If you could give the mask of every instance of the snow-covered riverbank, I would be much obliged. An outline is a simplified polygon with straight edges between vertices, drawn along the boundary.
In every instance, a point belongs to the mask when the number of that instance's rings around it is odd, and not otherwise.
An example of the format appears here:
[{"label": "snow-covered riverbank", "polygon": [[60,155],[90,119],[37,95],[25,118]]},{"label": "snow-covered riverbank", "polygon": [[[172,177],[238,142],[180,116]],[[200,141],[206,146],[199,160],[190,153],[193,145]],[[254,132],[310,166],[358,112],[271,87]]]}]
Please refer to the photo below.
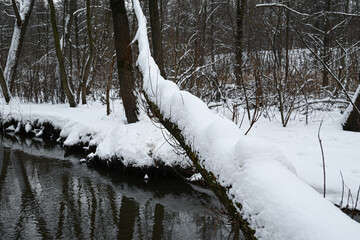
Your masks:
[{"label": "snow-covered riverbank", "polygon": [[[5,122],[12,120],[22,123],[26,131],[33,131],[40,137],[39,129],[32,129],[32,126],[44,123],[49,123],[60,131],[60,136],[65,147],[82,146],[86,148],[95,148],[96,152],[89,154],[89,157],[95,157],[110,162],[114,159],[121,159],[122,164],[126,166],[141,167],[148,167],[160,164],[168,166],[179,166],[185,168],[191,166],[189,161],[182,155],[177,154],[174,150],[164,138],[168,133],[153,122],[149,118],[144,112],[141,112],[139,122],[132,124],[127,124],[121,101],[114,101],[112,104],[112,115],[106,116],[106,107],[99,103],[91,103],[88,105],[71,108],[64,104],[20,104],[14,101],[9,105],[1,104],[1,119]],[[7,127],[6,131],[11,132],[17,132],[18,125]]]},{"label": "snow-covered riverbank", "polygon": [[[121,102],[115,100],[112,105],[113,114],[106,116],[105,107],[99,103],[94,103],[76,108],[70,108],[66,105],[38,104],[20,104],[14,101],[11,105],[1,104],[1,117],[3,121],[16,120],[21,122],[27,131],[32,131],[31,126],[47,122],[60,130],[60,134],[65,146],[83,145],[96,147],[96,152],[90,155],[109,160],[117,158],[123,160],[123,164],[127,166],[143,167],[154,166],[156,161],[160,161],[164,164],[170,166],[178,165],[186,168],[192,165],[185,156],[176,154],[173,148],[164,138],[167,133],[157,125],[142,112],[140,117],[141,121],[134,124],[127,125]],[[323,184],[321,153],[317,137],[319,122],[314,121],[307,125],[302,122],[292,122],[289,127],[283,128],[279,122],[274,121],[270,122],[266,119],[261,119],[245,138],[254,143],[254,137],[271,143],[270,147],[276,147],[295,166],[295,170],[299,178],[321,193]],[[340,204],[342,198],[344,208],[348,202],[350,207],[355,206],[356,194],[360,181],[360,164],[357,157],[360,153],[358,146],[360,139],[360,134],[342,131],[339,125],[340,114],[332,113],[326,118],[321,131],[321,135],[325,151],[327,180],[327,199],[334,204]],[[269,202],[269,200],[257,199],[258,192],[250,189],[258,189],[260,184],[264,187],[263,192],[274,192],[268,188],[271,184],[275,184],[280,191],[287,195],[292,194],[296,197],[297,194],[288,192],[292,189],[286,189],[287,184],[282,188],[279,184],[284,180],[275,178],[281,167],[273,169],[273,160],[267,165],[262,161],[255,160],[245,165],[243,170],[237,174],[245,180],[241,187],[243,194],[247,194],[247,200],[251,196],[252,201],[260,203]],[[289,175],[287,179],[293,179],[294,191],[301,191],[312,196],[316,192],[308,192],[309,189],[300,189],[304,186],[289,172],[286,171],[282,174]],[[294,202],[287,202],[287,196],[284,200],[271,198],[274,204],[280,204],[278,211],[285,211],[293,208],[282,209],[289,204],[294,204]],[[299,213],[315,207],[328,209],[315,201],[313,206],[303,206]],[[264,178],[262,167],[269,168],[271,178]],[[340,170],[344,176],[345,188],[343,197]],[[265,215],[258,220],[275,218],[273,212],[269,216]],[[14,125],[6,128],[10,132],[16,131],[18,126]],[[268,231],[277,232],[276,228]],[[256,175],[257,171],[262,177]],[[39,135],[39,129],[35,132]],[[347,195],[351,192],[351,196]]]}]

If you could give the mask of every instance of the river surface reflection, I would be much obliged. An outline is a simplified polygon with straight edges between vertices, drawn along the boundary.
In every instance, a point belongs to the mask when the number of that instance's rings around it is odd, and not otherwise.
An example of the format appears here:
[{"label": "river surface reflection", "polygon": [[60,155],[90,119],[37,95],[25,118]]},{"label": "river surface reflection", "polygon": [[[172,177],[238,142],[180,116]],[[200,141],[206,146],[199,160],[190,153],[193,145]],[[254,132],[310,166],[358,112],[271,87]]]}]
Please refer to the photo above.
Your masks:
[{"label": "river surface reflection", "polygon": [[139,177],[123,176],[118,172],[105,169],[91,169],[79,164],[79,159],[75,157],[65,157],[62,149],[53,144],[45,143],[40,140],[25,140],[9,136],[0,136],[0,239],[174,239],[232,239],[237,236],[226,222],[225,216],[219,215],[220,206],[216,198],[205,192],[198,191],[190,185],[180,180],[168,179],[150,179],[147,183]]}]

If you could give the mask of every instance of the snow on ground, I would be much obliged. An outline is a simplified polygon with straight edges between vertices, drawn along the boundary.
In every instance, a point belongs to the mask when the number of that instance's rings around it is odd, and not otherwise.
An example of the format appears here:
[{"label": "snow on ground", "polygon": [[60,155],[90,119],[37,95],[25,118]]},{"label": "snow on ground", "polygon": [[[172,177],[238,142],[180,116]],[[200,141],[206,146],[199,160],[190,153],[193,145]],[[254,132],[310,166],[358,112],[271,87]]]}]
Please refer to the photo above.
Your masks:
[{"label": "snow on ground", "polygon": [[[268,122],[265,118],[259,121],[245,138],[243,130],[227,119],[210,111],[202,101],[185,91],[181,91],[174,83],[164,80],[159,74],[159,70],[150,54],[145,19],[142,14],[138,0],[134,0],[135,11],[138,17],[139,29],[136,37],[140,51],[138,63],[144,77],[144,89],[151,100],[159,106],[162,114],[180,127],[188,143],[198,153],[202,160],[201,164],[209,171],[213,172],[222,186],[229,189],[229,197],[235,202],[241,203],[243,207],[240,211],[256,231],[256,236],[260,239],[297,239],[302,240],[315,239],[339,239],[356,240],[360,239],[360,225],[341,212],[333,203],[339,203],[341,192],[341,180],[339,170],[343,173],[345,184],[350,188],[354,199],[359,182],[358,145],[360,138],[358,133],[343,132],[340,127],[340,115],[335,115],[325,120],[321,133],[325,153],[328,191],[326,200],[321,196],[322,188],[322,164],[320,148],[317,138],[318,122],[314,122],[307,126],[301,125],[297,122],[293,122],[285,129],[277,122]],[[1,117],[6,118],[15,118],[30,123],[36,120],[51,122],[60,129],[66,145],[87,142],[98,147],[95,154],[103,158],[109,158],[114,155],[123,157],[127,164],[139,166],[153,165],[152,155],[160,158],[169,165],[179,163],[188,164],[183,158],[176,155],[164,140],[160,130],[153,125],[148,117],[142,114],[139,123],[127,125],[120,102],[113,103],[113,115],[106,116],[105,107],[96,103],[72,109],[65,105],[35,104],[18,104],[14,102],[9,105],[1,105]]]},{"label": "snow on ground", "polygon": [[151,55],[147,36],[146,19],[143,14],[138,0],[133,0],[134,8],[138,21],[139,28],[135,38],[139,47],[139,57],[137,62],[144,78],[144,89],[150,100],[158,106],[162,115],[177,125],[181,129],[187,143],[202,159],[201,165],[216,175],[222,187],[230,189],[228,195],[235,202],[241,203],[243,207],[240,211],[256,232],[256,237],[260,239],[335,239],[351,239],[358,240],[360,236],[360,225],[344,214],[330,202],[325,199],[309,185],[296,176],[293,165],[282,153],[267,142],[257,138],[244,137],[236,125],[225,118],[211,112],[203,102],[188,92],[182,91],[172,82],[164,80],[160,75],[159,70]]},{"label": "snow on ground", "polygon": [[[349,204],[350,209],[355,206],[357,192],[360,186],[360,133],[344,131],[340,128],[343,117],[338,111],[332,112],[318,112],[317,117],[307,125],[303,122],[298,120],[291,122],[286,128],[282,127],[281,123],[276,121],[269,122],[268,119],[261,118],[249,132],[248,136],[262,139],[272,143],[277,148],[290,160],[295,167],[298,176],[320,193],[323,194],[323,169],[321,149],[318,139],[318,132],[321,120],[324,120],[320,132],[324,152],[326,172],[326,198],[335,204],[340,204],[343,199],[342,208]],[[342,188],[343,188],[341,172],[344,180],[344,195]],[[357,209],[360,209],[360,202],[358,202]],[[349,190],[351,194],[349,201],[348,199]],[[243,126],[244,132],[247,126]]]},{"label": "snow on ground", "polygon": [[[164,138],[163,134],[167,135],[166,131],[162,133],[162,130],[151,121],[144,112],[141,112],[139,122],[132,124],[127,124],[123,108],[121,101],[113,101],[112,106],[113,114],[106,116],[106,107],[99,103],[93,103],[75,108],[71,108],[66,104],[60,104],[56,105],[48,104],[19,104],[16,100],[12,100],[11,105],[1,104],[0,116],[6,120],[14,119],[22,121],[28,130],[31,129],[31,125],[34,121],[45,122],[49,122],[58,129],[61,129],[60,136],[65,139],[64,146],[72,146],[81,143],[97,146],[96,152],[91,156],[96,156],[111,161],[112,157],[122,158],[124,164],[138,167],[154,165],[154,159],[159,160],[168,165],[179,165],[183,167],[189,167],[189,161],[175,153],[173,149]],[[17,127],[13,126],[14,130]]]}]

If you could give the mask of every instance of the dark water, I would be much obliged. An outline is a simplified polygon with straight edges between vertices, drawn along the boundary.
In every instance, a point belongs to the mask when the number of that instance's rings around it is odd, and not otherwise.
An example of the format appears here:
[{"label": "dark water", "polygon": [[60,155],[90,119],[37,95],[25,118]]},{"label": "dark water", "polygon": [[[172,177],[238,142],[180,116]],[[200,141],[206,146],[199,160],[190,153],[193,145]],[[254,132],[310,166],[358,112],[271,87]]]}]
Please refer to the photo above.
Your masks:
[{"label": "dark water", "polygon": [[57,146],[37,140],[25,140],[17,138],[0,136],[0,239],[233,239],[234,236],[230,226],[225,223],[226,217],[221,214],[219,203],[215,197],[200,191],[185,182],[178,180],[150,179],[147,184],[140,177],[121,176],[119,172],[107,170],[95,170],[79,164],[79,159],[75,157],[64,157],[64,152]]}]

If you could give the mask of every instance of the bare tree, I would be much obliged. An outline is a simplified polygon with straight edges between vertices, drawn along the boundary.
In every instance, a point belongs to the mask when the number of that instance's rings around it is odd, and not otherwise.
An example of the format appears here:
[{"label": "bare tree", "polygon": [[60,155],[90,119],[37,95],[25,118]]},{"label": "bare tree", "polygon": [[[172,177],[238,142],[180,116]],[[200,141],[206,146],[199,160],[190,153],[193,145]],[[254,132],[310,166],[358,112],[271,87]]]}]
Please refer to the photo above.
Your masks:
[{"label": "bare tree", "polygon": [[50,10],[50,19],[53,31],[54,42],[59,66],[60,77],[62,85],[64,89],[70,105],[70,107],[76,107],[74,96],[68,82],[68,79],[65,67],[63,55],[60,42],[59,33],[57,28],[56,19],[55,9],[54,5],[53,0],[48,0],[48,2]]},{"label": "bare tree", "polygon": [[89,44],[88,46],[89,50],[89,54],[86,60],[83,76],[82,81],[82,104],[86,104],[87,86],[90,70],[91,65],[93,60],[94,50],[94,46],[92,32],[91,15],[90,0],[86,0],[86,17],[87,29]]},{"label": "bare tree", "polygon": [[243,77],[242,69],[243,61],[243,51],[242,44],[244,36],[243,37],[244,30],[243,32],[244,24],[245,8],[246,0],[237,0],[236,3],[236,24],[235,45],[235,67],[234,72],[237,84],[242,87],[243,90],[248,116],[249,121],[250,119],[249,100],[248,100],[245,83]]},{"label": "bare tree", "polygon": [[113,19],[114,36],[117,61],[118,73],[119,80],[120,86],[120,95],[122,99],[128,123],[133,123],[138,121],[137,115],[138,113],[137,102],[135,94],[135,79],[133,73],[132,59],[132,55],[130,45],[130,36],[129,23],[125,6],[124,0],[110,0],[110,6],[112,11]]},{"label": "bare tree", "polygon": [[[11,96],[11,91],[15,80],[16,72],[18,65],[21,51],[25,36],[26,30],[31,14],[32,10],[35,0],[26,0],[20,1],[11,0],[12,6],[16,18],[16,22],[14,28],[13,35],[4,71],[1,68],[0,73],[0,82],[6,102],[9,103]],[[10,88],[9,90],[8,84],[10,84]]]}]

